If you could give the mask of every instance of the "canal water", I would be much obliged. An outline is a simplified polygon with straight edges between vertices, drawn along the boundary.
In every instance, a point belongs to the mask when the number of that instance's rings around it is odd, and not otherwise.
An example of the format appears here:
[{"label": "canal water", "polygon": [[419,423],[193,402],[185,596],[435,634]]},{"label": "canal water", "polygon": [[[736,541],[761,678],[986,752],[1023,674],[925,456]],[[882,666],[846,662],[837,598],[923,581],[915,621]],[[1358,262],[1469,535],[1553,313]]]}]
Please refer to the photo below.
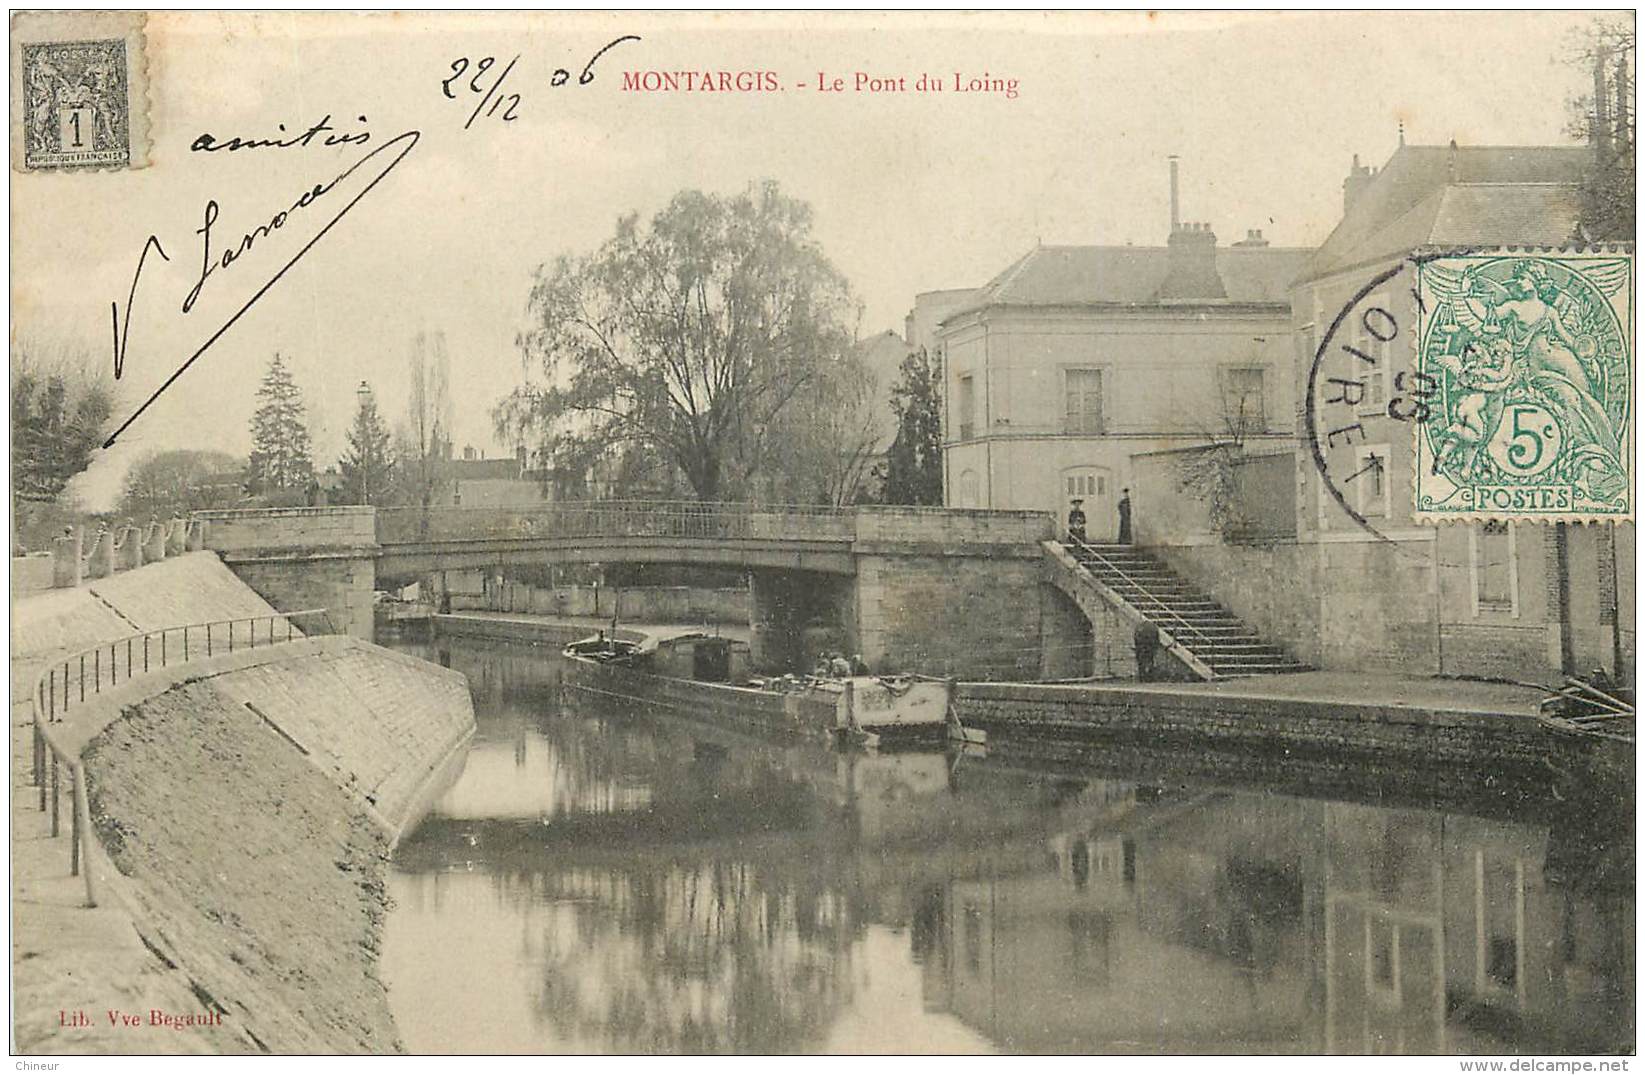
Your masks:
[{"label": "canal water", "polygon": [[543,649],[447,639],[399,647],[466,673],[472,685],[478,728],[465,772],[396,855],[381,966],[404,1043],[413,1052],[1126,1052],[1558,1053],[1633,1050],[1635,1015],[1631,804],[1583,803],[1556,790],[1468,804],[1367,793],[1298,794],[1295,786],[1242,786],[1237,779],[1166,780],[1088,755],[1082,762],[919,753],[856,755],[777,745],[701,723],[560,698],[558,657]]}]

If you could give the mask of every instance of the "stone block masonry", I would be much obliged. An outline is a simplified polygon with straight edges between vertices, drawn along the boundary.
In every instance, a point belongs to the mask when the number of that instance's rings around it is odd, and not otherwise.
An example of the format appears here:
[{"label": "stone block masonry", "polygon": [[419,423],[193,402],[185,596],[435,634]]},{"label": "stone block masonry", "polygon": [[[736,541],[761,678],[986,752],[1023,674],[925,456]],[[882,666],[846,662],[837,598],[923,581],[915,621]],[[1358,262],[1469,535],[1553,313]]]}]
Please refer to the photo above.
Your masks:
[{"label": "stone block masonry", "polygon": [[328,608],[337,627],[354,637],[370,640],[373,631],[372,596],[375,585],[375,510],[369,507],[339,507],[247,510],[198,513],[194,518],[204,524],[206,546],[219,553],[235,574],[271,603],[282,609]]},{"label": "stone block masonry", "polygon": [[1457,782],[1485,783],[1493,770],[1478,763],[1488,757],[1496,764],[1538,765],[1560,746],[1529,711],[1509,714],[1420,705],[1328,702],[1263,695],[1257,687],[1242,691],[1094,685],[961,683],[955,702],[961,721],[1005,740],[1100,738],[1158,748],[1211,747],[1269,757],[1280,755],[1375,758],[1386,764],[1402,758],[1412,763],[1454,765]]},{"label": "stone block masonry", "polygon": [[[277,610],[248,588],[209,551],[181,555],[72,588],[55,589],[17,599],[13,605],[13,661],[22,662],[51,653],[73,651],[145,631],[180,625],[271,615]],[[24,693],[33,686],[32,679],[22,686]]]},{"label": "stone block masonry", "polygon": [[206,540],[208,546],[220,552],[243,553],[256,551],[323,548],[350,549],[374,546],[376,542],[375,510],[370,507],[331,507],[321,508],[259,509],[200,512],[193,517],[207,523]]},{"label": "stone block masonry", "polygon": [[387,853],[455,774],[474,730],[467,681],[456,673],[349,638],[330,636],[219,656],[140,677],[88,705],[59,728],[64,745],[85,758],[93,821],[102,853],[88,863],[104,891],[127,909],[145,943],[186,975],[203,1008],[223,1012],[223,1030],[209,1040],[215,1051],[376,1053],[396,1051],[399,1042],[376,971]]},{"label": "stone block masonry", "polygon": [[474,724],[468,683],[461,674],[397,653],[342,638],[315,639],[315,653],[301,661],[260,664],[212,678],[211,685],[223,697],[273,725],[339,785],[366,802],[386,822],[394,839],[418,819],[427,802],[424,790],[434,772],[472,732]]},{"label": "stone block masonry", "polygon": [[329,612],[333,629],[367,641],[372,638],[374,573],[372,561],[362,558],[326,558],[297,560],[228,560],[234,572],[245,585],[281,609],[298,610],[323,607]]},{"label": "stone block masonry", "polygon": [[1036,679],[1041,669],[1041,570],[1037,559],[1007,557],[867,556],[858,557],[857,608],[859,645],[871,668],[886,671],[911,671],[973,679]]},{"label": "stone block masonry", "polygon": [[229,705],[211,682],[198,680],[151,700],[106,730],[87,754],[92,815],[101,842],[121,876],[120,894],[145,942],[186,975],[200,1010],[221,1010],[223,1025],[191,1032],[219,1053],[386,1053],[399,1051],[398,1035],[375,966],[381,924],[387,909],[383,870],[389,837],[365,812],[351,809],[344,793],[275,731],[241,706]]}]

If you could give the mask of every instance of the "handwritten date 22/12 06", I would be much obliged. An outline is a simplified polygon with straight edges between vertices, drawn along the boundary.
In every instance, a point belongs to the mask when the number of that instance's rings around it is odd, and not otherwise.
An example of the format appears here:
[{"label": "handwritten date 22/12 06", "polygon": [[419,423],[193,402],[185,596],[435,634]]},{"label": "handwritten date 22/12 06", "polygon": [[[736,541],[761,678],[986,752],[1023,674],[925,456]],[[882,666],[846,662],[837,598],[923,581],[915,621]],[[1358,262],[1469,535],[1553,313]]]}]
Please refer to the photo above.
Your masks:
[{"label": "handwritten date 22/12 06", "polygon": [[[447,99],[456,100],[463,91],[481,98],[463,126],[466,131],[483,113],[487,118],[500,114],[500,121],[510,122],[518,118],[518,110],[522,102],[522,94],[515,92],[503,92],[505,84],[521,57],[517,54],[495,75],[490,74],[498,62],[495,56],[486,56],[474,61],[464,55],[450,62],[451,75],[441,80],[442,92]],[[594,70],[597,62],[607,51],[624,42],[642,40],[636,35],[624,35],[613,40],[597,50],[584,66],[576,79],[577,85],[588,85],[595,80]],[[550,76],[549,85],[555,87],[564,86],[572,80],[569,68],[559,67]]]}]

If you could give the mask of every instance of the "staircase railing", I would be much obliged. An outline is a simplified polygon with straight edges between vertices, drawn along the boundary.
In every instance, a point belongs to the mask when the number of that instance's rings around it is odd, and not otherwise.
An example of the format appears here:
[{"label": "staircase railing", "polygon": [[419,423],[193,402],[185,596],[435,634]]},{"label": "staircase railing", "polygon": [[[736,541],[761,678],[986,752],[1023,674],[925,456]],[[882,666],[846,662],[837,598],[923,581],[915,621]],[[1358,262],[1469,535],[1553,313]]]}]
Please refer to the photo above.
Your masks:
[{"label": "staircase railing", "polygon": [[[37,678],[33,695],[33,778],[39,789],[40,811],[50,810],[50,836],[60,835],[60,767],[68,768],[72,795],[71,876],[79,875],[92,838],[82,761],[55,741],[47,726],[62,722],[67,713],[108,689],[163,668],[259,646],[280,645],[312,635],[337,633],[328,610],[321,608],[188,624],[143,632],[90,647],[60,660],[54,659]],[[96,906],[96,895],[90,866],[84,869],[87,906]],[[300,617],[322,618],[319,627],[299,628],[293,621]]]},{"label": "staircase railing", "polygon": [[[1086,552],[1100,562],[1105,569],[1112,572],[1142,592],[1142,596],[1153,602],[1166,615],[1196,635],[1202,643],[1209,644],[1215,640],[1182,616],[1149,591],[1141,581],[1134,578],[1116,563],[1098,551],[1089,543],[1070,537],[1069,543]],[[1128,603],[1137,604],[1130,595],[1121,595]]]}]

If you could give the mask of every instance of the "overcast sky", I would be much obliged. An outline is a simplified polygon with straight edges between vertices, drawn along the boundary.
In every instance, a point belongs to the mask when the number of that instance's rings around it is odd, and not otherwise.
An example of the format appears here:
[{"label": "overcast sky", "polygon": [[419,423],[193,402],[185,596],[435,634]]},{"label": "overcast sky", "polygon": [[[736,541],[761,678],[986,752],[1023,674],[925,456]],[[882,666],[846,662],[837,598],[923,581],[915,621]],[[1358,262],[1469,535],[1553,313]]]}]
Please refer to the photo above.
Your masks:
[{"label": "overcast sky", "polygon": [[[1584,73],[1558,62],[1570,30],[1593,19],[1581,13],[965,16],[154,15],[148,27],[153,166],[125,173],[13,175],[13,332],[77,340],[106,355],[110,300],[124,302],[145,238],[156,234],[171,261],[149,256],[131,318],[122,419],[293,256],[364,184],[360,172],[206,283],[192,313],[178,308],[200,273],[200,223],[208,199],[221,206],[212,241],[219,250],[396,134],[421,131],[416,147],[237,322],[96,464],[80,488],[91,507],[110,501],[131,458],[155,448],[194,446],[246,453],[257,384],[272,352],[288,354],[309,405],[318,464],[334,463],[363,377],[393,421],[406,409],[405,361],[415,332],[443,330],[451,354],[457,440],[496,453],[488,410],[522,375],[516,344],[534,268],[548,258],[597,246],[623,212],[652,213],[684,187],[728,192],[768,176],[815,208],[817,236],[863,302],[862,333],[898,330],[916,292],[981,284],[1035,243],[1163,243],[1168,227],[1167,154],[1181,155],[1183,217],[1211,222],[1225,242],[1257,227],[1279,245],[1317,245],[1340,217],[1341,183],[1353,154],[1379,166],[1395,150],[1400,120],[1411,143],[1565,144],[1566,100],[1583,89]],[[463,129],[478,97],[447,101],[440,86],[455,58],[498,56],[493,75],[518,53],[507,87],[521,96],[514,123],[483,115]],[[778,93],[623,93],[625,70],[775,71]],[[372,144],[207,154],[188,151],[197,135],[268,137],[302,130],[329,113],[341,131],[370,130]],[[907,78],[910,93],[818,94],[818,72],[852,81],[856,71]],[[1017,79],[1017,96],[952,92],[955,75]],[[574,78],[597,48],[625,33],[642,37],[608,51],[586,87]],[[940,76],[944,93],[911,92],[920,73]],[[558,66],[572,70],[570,86],[549,84]]]}]

